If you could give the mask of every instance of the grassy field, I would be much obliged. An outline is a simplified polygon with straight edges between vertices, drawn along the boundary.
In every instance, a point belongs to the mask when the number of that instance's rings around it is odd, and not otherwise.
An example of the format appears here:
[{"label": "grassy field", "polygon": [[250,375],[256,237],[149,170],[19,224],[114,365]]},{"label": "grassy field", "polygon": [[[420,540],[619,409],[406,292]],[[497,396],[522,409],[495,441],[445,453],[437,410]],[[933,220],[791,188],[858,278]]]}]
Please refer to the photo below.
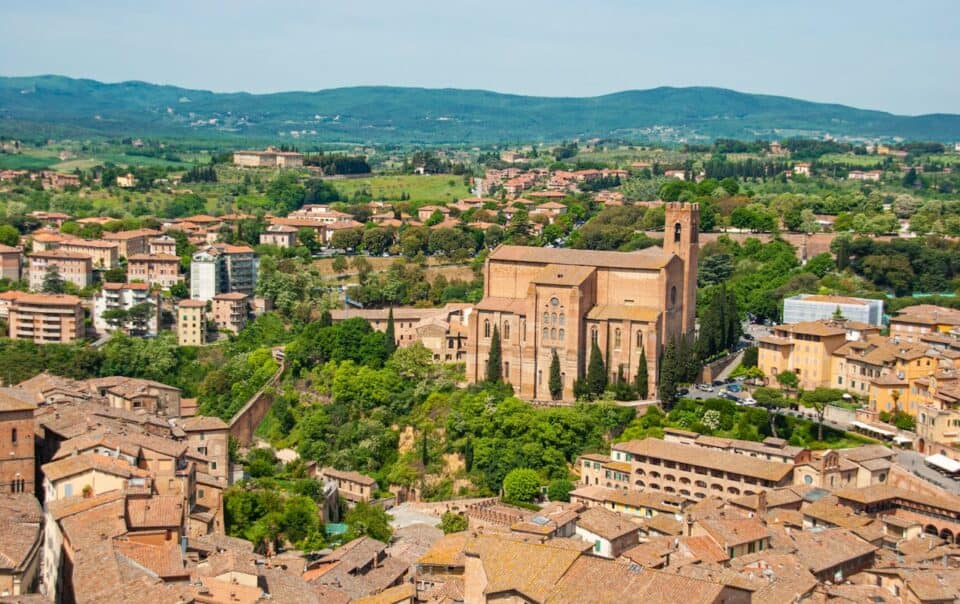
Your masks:
[{"label": "grassy field", "polygon": [[60,160],[56,150],[30,150],[17,154],[0,154],[0,169],[50,169],[62,172],[71,172],[76,169],[87,170],[95,166],[110,162],[118,165],[133,166],[156,166],[177,168],[187,170],[191,164],[184,162],[175,162],[164,159],[113,152],[78,153],[76,157],[64,161]]},{"label": "grassy field", "polygon": [[45,169],[60,161],[55,152],[41,152],[37,151],[14,154],[0,154],[0,169]]},{"label": "grassy field", "polygon": [[374,200],[399,200],[405,192],[413,202],[450,203],[470,195],[468,187],[464,185],[463,176],[447,175],[398,175],[396,176],[376,176],[365,178],[337,180],[331,181],[334,185],[345,197],[350,198],[358,191],[368,191]]},{"label": "grassy field", "polygon": [[826,154],[821,159],[822,162],[828,162],[857,167],[872,167],[879,163],[883,162],[884,156],[872,155],[834,154]]}]

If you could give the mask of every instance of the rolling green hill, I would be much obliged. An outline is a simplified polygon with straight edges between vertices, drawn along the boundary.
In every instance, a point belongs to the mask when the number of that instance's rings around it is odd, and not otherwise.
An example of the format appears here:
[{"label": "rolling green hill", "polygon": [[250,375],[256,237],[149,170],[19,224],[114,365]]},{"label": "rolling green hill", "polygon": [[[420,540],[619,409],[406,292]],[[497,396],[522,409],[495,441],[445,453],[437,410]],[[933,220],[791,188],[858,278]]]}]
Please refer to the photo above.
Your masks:
[{"label": "rolling green hill", "polygon": [[590,98],[551,98],[513,95],[473,90],[372,87],[339,88],[314,92],[289,92],[269,94],[218,93],[138,82],[107,83],[58,76],[0,77],[0,136],[34,137],[107,135],[153,136],[254,141],[293,140],[291,132],[298,132],[300,142],[417,143],[475,143],[551,141],[581,137],[613,137],[631,140],[697,141],[723,137],[746,139],[796,136],[879,137],[948,141],[960,140],[960,115],[936,114],[911,117],[774,96],[742,93],[724,89],[700,87],[637,90]]}]

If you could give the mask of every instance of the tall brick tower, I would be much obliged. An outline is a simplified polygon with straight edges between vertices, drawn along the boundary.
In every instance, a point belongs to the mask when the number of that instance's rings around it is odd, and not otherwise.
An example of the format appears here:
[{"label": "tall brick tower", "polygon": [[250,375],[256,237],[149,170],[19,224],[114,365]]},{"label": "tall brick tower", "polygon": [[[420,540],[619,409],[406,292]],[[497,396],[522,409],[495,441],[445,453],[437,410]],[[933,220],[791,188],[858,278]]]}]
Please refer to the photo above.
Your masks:
[{"label": "tall brick tower", "polygon": [[692,333],[695,328],[699,242],[699,205],[694,203],[668,202],[665,208],[665,221],[663,249],[667,253],[675,254],[683,260],[683,306],[682,329],[684,334]]}]

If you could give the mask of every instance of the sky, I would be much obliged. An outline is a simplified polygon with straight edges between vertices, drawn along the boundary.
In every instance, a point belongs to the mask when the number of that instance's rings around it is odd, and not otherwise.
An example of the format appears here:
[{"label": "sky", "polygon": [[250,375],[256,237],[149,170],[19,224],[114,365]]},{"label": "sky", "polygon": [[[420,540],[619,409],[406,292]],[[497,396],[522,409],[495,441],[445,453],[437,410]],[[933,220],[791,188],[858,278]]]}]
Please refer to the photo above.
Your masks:
[{"label": "sky", "polygon": [[217,91],[275,92],[359,85],[381,85],[466,88],[545,96],[587,96],[662,86],[714,86],[915,115],[935,112],[960,113],[960,3],[955,0],[807,0],[589,0],[484,0],[360,0],[333,2],[326,0],[154,0],[146,2],[111,0],[76,1],[8,0],[0,8],[0,76],[55,74],[109,81],[137,80]]}]

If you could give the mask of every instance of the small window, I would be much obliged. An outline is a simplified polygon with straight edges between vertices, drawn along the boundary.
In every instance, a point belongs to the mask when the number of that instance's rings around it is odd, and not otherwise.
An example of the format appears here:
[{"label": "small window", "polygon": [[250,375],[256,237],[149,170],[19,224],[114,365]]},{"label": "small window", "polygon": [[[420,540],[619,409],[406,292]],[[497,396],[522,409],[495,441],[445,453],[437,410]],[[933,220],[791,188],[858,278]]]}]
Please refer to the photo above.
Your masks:
[{"label": "small window", "polygon": [[557,331],[556,328],[551,328],[550,332],[551,334],[551,339],[556,339],[557,335]]},{"label": "small window", "polygon": [[642,347],[642,331],[638,330],[636,334],[636,344],[637,348]]},{"label": "small window", "polygon": [[490,331],[490,324],[489,320],[485,320],[484,323],[484,337],[490,338],[489,337],[491,336]]},{"label": "small window", "polygon": [[592,343],[597,343],[598,337],[598,330],[596,326],[595,326],[591,328],[591,339]]},{"label": "small window", "polygon": [[17,428],[13,428],[11,432],[11,439],[12,443],[16,444],[18,441],[18,432]]},{"label": "small window", "polygon": [[676,243],[680,242],[681,238],[682,228],[681,224],[679,222],[674,224],[674,242]]},{"label": "small window", "polygon": [[510,323],[505,321],[504,326],[504,339],[510,339]]},{"label": "small window", "polygon": [[565,330],[562,328],[560,328],[558,333],[558,337],[560,341],[563,341],[565,337]]},{"label": "small window", "polygon": [[618,327],[615,331],[614,346],[614,347],[619,349],[621,345],[621,331]]},{"label": "small window", "polygon": [[542,331],[542,338],[543,340],[547,340],[549,336],[549,328],[545,327],[544,327]]},{"label": "small window", "polygon": [[677,297],[677,293],[676,286],[672,286],[674,287],[671,287],[670,298],[670,302],[671,306],[675,306],[676,305]]}]

